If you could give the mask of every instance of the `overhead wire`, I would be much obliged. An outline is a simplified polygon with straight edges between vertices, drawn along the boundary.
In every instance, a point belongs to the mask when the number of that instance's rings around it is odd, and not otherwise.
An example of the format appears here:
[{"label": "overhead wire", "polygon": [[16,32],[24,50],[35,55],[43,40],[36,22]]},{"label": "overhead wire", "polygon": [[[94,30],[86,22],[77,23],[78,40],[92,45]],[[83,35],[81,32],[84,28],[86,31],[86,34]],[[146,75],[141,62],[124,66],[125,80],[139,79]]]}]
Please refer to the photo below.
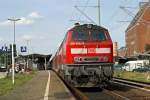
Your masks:
[{"label": "overhead wire", "polygon": [[[74,18],[74,14],[75,16],[74,9],[71,14],[70,20],[68,21],[75,21]],[[76,1],[75,5],[79,3],[77,0]],[[73,3],[74,3],[74,2],[73,1]]]},{"label": "overhead wire", "polygon": [[[108,26],[112,26],[111,25],[113,21],[111,20],[113,20],[118,16],[114,16],[116,15],[117,12],[118,14],[119,9],[119,8],[115,10],[109,18],[108,22],[107,20]],[[127,5],[131,4],[133,1],[134,0],[130,1],[132,0],[124,0],[125,5]],[[124,19],[125,17],[125,19],[131,16],[127,15],[126,15],[122,18]],[[135,8],[135,7],[129,7],[128,5],[128,8],[136,9]],[[113,30],[118,29],[116,28],[114,29],[113,27]],[[117,26],[121,27],[121,25],[119,26],[118,24]],[[118,19],[116,22],[118,23]],[[123,2],[122,0],[121,2]],[[136,8],[137,8],[138,7],[136,7]]]},{"label": "overhead wire", "polygon": [[[78,11],[81,13],[78,18],[75,18],[78,20],[73,19],[73,16],[72,19],[69,21],[75,21],[83,23],[95,23],[85,12],[86,8],[90,6],[88,6],[90,0],[86,0],[85,5],[85,6],[75,6],[75,7],[77,10]],[[81,19],[82,15],[83,15],[90,21],[88,21],[84,20],[86,21],[82,20]],[[82,3],[80,2],[79,4],[79,1],[76,1],[78,4],[79,5]],[[84,8],[82,9],[78,8],[80,7]],[[73,11],[73,13],[72,16],[74,13]]]},{"label": "overhead wire", "polygon": [[[84,13],[88,5],[90,0],[87,0],[84,7],[83,8],[82,10]],[[82,13],[81,15],[80,13],[79,20],[81,20]]]}]

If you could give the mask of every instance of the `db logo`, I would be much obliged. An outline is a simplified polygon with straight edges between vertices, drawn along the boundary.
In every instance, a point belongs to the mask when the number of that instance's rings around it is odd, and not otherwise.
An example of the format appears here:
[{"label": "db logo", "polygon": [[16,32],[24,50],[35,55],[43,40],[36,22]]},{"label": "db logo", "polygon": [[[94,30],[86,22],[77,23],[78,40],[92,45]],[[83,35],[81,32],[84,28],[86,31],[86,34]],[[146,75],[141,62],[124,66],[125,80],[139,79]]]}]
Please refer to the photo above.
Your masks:
[{"label": "db logo", "polygon": [[94,48],[88,48],[88,53],[96,53],[96,49]]}]

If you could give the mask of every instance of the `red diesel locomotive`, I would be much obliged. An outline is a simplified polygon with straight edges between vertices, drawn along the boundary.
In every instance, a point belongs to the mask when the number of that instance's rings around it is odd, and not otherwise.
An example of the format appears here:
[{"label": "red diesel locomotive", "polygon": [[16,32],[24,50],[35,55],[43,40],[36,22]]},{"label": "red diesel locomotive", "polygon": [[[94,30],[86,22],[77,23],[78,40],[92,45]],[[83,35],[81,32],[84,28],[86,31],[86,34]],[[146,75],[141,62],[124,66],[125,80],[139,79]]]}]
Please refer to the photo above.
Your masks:
[{"label": "red diesel locomotive", "polygon": [[104,28],[96,25],[88,24],[80,25],[78,24],[67,32],[65,37],[59,48],[56,53],[52,61],[53,65],[52,69],[59,73],[60,76],[67,82],[75,86],[76,87],[91,87],[104,86],[112,79],[113,71],[113,46],[111,38],[107,29]]}]

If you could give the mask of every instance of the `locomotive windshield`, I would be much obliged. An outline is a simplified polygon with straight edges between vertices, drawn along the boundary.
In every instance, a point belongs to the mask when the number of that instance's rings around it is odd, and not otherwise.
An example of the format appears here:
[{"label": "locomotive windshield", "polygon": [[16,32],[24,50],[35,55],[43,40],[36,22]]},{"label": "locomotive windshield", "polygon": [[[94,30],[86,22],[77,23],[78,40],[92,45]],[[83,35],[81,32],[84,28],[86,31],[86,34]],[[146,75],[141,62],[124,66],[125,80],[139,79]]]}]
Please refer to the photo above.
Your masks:
[{"label": "locomotive windshield", "polygon": [[98,32],[95,31],[91,32],[90,36],[91,34],[90,38],[91,36],[91,40],[105,40],[106,38],[105,33],[101,31],[102,32],[96,31]]},{"label": "locomotive windshield", "polygon": [[72,40],[81,40],[86,41],[84,40],[89,40],[89,34],[86,32],[73,32],[72,38],[74,39]]},{"label": "locomotive windshield", "polygon": [[99,41],[106,40],[106,36],[104,32],[102,31],[85,31],[81,32],[77,31],[74,31],[72,35],[73,40],[78,41],[84,41],[88,40],[95,41]]}]

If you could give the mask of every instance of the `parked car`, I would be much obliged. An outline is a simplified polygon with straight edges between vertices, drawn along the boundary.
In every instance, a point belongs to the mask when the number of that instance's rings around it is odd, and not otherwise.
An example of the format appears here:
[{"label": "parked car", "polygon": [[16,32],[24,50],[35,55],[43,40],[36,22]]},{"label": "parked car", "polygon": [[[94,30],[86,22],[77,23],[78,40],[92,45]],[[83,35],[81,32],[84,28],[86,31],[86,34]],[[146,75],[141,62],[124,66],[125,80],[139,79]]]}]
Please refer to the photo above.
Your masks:
[{"label": "parked car", "polygon": [[0,72],[5,72],[7,69],[5,65],[3,64],[1,64],[0,67]]},{"label": "parked car", "polygon": [[150,65],[147,65],[143,66],[139,68],[133,69],[134,72],[146,72],[150,71]]},{"label": "parked car", "polygon": [[123,70],[129,71],[133,71],[135,69],[141,68],[141,67],[149,64],[149,60],[137,60],[135,61],[130,61],[126,62],[124,66],[123,65]]}]

